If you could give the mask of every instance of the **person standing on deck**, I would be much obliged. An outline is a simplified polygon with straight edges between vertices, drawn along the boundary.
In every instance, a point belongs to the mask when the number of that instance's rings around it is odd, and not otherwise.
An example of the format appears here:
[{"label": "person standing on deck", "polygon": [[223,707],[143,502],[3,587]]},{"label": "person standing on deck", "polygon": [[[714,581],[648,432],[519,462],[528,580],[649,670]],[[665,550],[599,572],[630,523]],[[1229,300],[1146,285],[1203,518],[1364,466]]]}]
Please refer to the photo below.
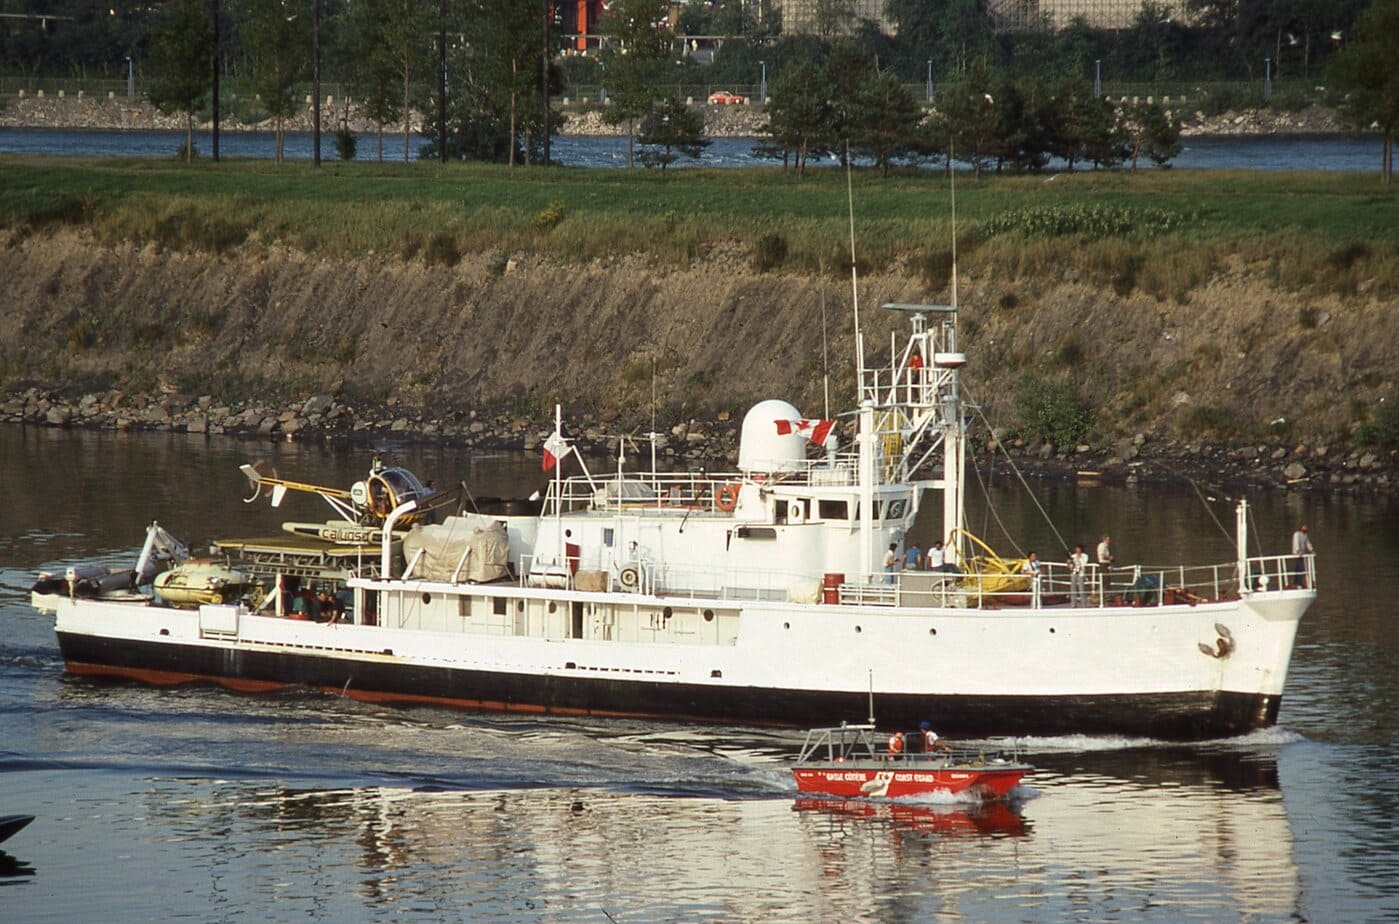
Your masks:
[{"label": "person standing on deck", "polygon": [[1087,606],[1089,601],[1085,583],[1085,578],[1088,561],[1088,557],[1082,544],[1076,544],[1073,551],[1068,560],[1071,586],[1070,599],[1071,606]]},{"label": "person standing on deck", "polygon": [[916,543],[911,542],[906,548],[904,570],[912,571],[921,569],[923,565],[922,550]]},{"label": "person standing on deck", "polygon": [[1307,524],[1302,523],[1292,536],[1292,554],[1294,558],[1291,569],[1293,585],[1299,587],[1308,586],[1305,556],[1314,554],[1314,549],[1309,538],[1309,530]]},{"label": "person standing on deck", "polygon": [[1109,572],[1114,558],[1110,546],[1110,535],[1103,535],[1096,551],[1097,564],[1101,572],[1100,579],[1105,590],[1108,585],[1109,581]]},{"label": "person standing on deck", "polygon": [[892,584],[896,583],[895,573],[899,570],[899,558],[897,550],[897,543],[891,543],[883,559],[883,567],[886,574],[886,583]]}]

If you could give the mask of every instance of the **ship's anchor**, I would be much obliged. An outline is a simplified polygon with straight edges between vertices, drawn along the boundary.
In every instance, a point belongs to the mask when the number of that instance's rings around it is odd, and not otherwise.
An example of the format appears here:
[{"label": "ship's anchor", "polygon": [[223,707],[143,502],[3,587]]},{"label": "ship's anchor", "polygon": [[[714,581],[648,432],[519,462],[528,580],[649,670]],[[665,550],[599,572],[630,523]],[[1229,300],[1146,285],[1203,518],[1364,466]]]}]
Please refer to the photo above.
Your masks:
[{"label": "ship's anchor", "polygon": [[1214,627],[1219,637],[1214,648],[1204,643],[1199,643],[1198,647],[1202,653],[1216,659],[1225,659],[1235,650],[1235,642],[1231,632],[1228,627],[1220,623],[1215,623]]}]

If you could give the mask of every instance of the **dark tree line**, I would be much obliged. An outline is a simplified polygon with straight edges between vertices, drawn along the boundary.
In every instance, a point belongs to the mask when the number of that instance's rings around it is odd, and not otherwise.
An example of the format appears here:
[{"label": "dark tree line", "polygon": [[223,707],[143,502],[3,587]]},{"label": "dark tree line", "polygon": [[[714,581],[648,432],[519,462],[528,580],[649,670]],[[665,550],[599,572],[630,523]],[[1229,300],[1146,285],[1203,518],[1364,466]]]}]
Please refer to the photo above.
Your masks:
[{"label": "dark tree line", "polygon": [[868,160],[885,176],[896,163],[918,163],[933,159],[970,163],[978,175],[986,168],[1040,171],[1057,157],[1071,170],[1082,163],[1104,168],[1128,161],[1135,168],[1142,157],[1163,165],[1179,154],[1180,125],[1159,104],[1143,103],[1120,107],[1094,95],[1092,86],[1078,78],[1062,78],[1047,88],[1037,83],[1016,81],[1004,72],[993,73],[980,58],[973,60],[962,77],[943,86],[927,109],[891,73],[853,47],[835,49],[823,68],[808,61],[784,71],[772,87],[767,140],[759,149],[803,173],[811,157],[850,155]]},{"label": "dark tree line", "polygon": [[[563,120],[545,101],[565,91],[564,75],[609,88],[607,116],[646,148],[642,161],[661,165],[702,148],[702,132],[671,89],[684,82],[751,86],[764,65],[771,90],[772,149],[802,170],[810,157],[851,150],[887,171],[893,164],[956,153],[977,165],[1037,169],[1053,156],[1075,165],[1170,154],[1170,125],[1151,108],[1112,110],[1088,87],[1098,60],[1110,81],[1257,77],[1267,56],[1273,76],[1331,78],[1353,93],[1343,108],[1350,120],[1393,136],[1392,0],[1185,0],[1190,16],[1175,18],[1159,3],[1145,2],[1130,29],[1093,30],[1080,21],[1059,32],[997,33],[984,0],[886,0],[885,12],[898,29],[895,37],[855,18],[852,0],[819,0],[810,33],[783,36],[772,0],[691,0],[671,34],[668,0],[612,0],[604,27],[611,40],[600,55],[559,58],[558,26],[541,0],[321,0],[321,76],[349,87],[359,111],[377,124],[380,157],[386,130],[401,131],[404,156],[411,156],[414,134],[430,136],[429,155],[531,164],[545,161],[549,138]],[[0,20],[0,73],[86,77],[123,77],[131,57],[157,106],[193,121],[207,110],[213,69],[207,15],[214,0],[113,1],[98,8],[86,0],[7,0],[7,9],[37,17]],[[280,137],[311,73],[311,0],[221,0],[219,69],[254,115],[272,117]],[[710,64],[701,65],[686,50],[685,35],[729,35]],[[928,119],[906,88],[925,79],[930,65],[936,89],[935,115]],[[442,149],[433,123],[442,105],[448,136]],[[413,124],[413,112],[427,113],[428,125]]]}]

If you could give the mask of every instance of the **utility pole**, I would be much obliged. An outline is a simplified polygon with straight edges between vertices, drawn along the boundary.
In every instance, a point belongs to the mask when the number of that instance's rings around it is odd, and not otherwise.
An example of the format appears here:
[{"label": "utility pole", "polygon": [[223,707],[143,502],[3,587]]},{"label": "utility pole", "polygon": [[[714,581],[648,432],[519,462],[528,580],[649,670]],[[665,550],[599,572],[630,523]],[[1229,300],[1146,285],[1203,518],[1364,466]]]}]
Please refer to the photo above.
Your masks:
[{"label": "utility pole", "polygon": [[212,158],[214,162],[219,162],[220,91],[221,47],[221,31],[220,27],[221,13],[221,0],[212,0],[212,21],[213,43],[212,70],[212,123],[211,136]]},{"label": "utility pole", "polygon": [[541,94],[543,109],[543,164],[549,166],[551,149],[550,126],[549,74],[550,56],[549,28],[550,24],[550,0],[543,0],[541,72]]},{"label": "utility pole", "polygon": [[313,167],[318,168],[321,164],[321,96],[320,73],[321,64],[320,43],[320,32],[321,4],[320,0],[313,0],[312,7],[313,105],[312,109],[313,121]]},{"label": "utility pole", "polygon": [[439,7],[439,65],[438,134],[439,162],[445,164],[447,159],[446,106],[446,56],[446,0],[440,0]]}]

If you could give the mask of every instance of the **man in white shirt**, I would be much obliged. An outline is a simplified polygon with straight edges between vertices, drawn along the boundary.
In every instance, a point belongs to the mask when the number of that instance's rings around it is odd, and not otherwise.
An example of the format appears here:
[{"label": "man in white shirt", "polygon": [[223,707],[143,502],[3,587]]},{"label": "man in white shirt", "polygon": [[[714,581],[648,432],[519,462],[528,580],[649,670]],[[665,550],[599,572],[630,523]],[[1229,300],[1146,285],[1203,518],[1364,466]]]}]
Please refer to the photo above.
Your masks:
[{"label": "man in white shirt", "polygon": [[896,583],[895,573],[897,572],[899,565],[899,556],[897,550],[897,543],[891,543],[883,559],[883,567],[886,574],[886,582],[890,584]]},{"label": "man in white shirt", "polygon": [[1314,549],[1310,541],[1308,526],[1304,523],[1297,528],[1292,537],[1292,555],[1296,558],[1292,564],[1292,582],[1296,587],[1308,586],[1306,562],[1304,556],[1314,554]]},{"label": "man in white shirt", "polygon": [[940,539],[934,541],[927,553],[927,566],[929,571],[940,571],[944,568],[945,562],[945,554],[944,543]]}]

